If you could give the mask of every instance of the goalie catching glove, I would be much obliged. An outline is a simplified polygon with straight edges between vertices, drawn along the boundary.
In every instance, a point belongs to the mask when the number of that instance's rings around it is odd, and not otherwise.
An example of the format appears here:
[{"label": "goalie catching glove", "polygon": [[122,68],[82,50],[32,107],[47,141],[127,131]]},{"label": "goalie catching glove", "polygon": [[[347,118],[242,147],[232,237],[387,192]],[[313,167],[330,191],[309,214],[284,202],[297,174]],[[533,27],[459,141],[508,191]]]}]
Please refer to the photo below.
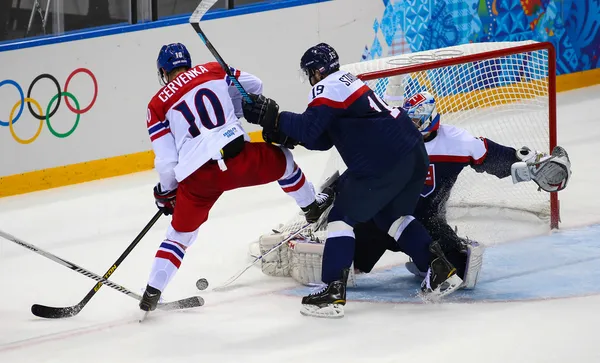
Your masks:
[{"label": "goalie catching glove", "polygon": [[511,168],[512,179],[515,184],[521,182],[533,180],[540,188],[548,192],[556,192],[562,190],[566,187],[571,174],[571,164],[567,152],[561,146],[556,146],[552,151],[552,155],[549,155],[533,151],[526,147],[523,147],[517,151],[517,156],[521,161],[513,164]]}]

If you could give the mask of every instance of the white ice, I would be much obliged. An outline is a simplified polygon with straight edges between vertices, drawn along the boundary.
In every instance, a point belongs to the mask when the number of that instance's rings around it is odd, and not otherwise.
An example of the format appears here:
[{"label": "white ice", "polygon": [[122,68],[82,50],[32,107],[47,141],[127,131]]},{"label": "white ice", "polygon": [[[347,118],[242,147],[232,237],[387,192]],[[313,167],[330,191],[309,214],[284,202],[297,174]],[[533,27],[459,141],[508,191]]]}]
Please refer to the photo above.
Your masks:
[{"label": "white ice", "polygon": [[[136,301],[105,286],[80,314],[70,319],[46,320],[34,317],[29,310],[33,303],[65,307],[76,303],[95,285],[93,281],[8,241],[0,241],[0,362],[145,362],[311,362],[316,361],[356,362],[600,362],[598,327],[600,323],[600,295],[526,302],[480,303],[456,303],[436,305],[348,302],[344,319],[334,320],[307,318],[299,314],[299,297],[278,294],[281,288],[295,286],[293,280],[264,277],[258,268],[253,268],[237,281],[234,290],[196,292],[195,281],[205,276],[213,286],[223,282],[247,263],[248,243],[295,212],[295,204],[274,185],[229,192],[217,202],[195,245],[189,249],[181,269],[164,295],[168,301],[200,293],[206,300],[205,307],[181,312],[155,313],[143,324],[136,322],[139,315]],[[156,180],[155,172],[150,171],[132,175],[20,196],[0,199],[0,228],[102,275],[155,212],[151,190]],[[599,87],[592,87],[559,95],[559,143],[569,151],[574,171],[569,188],[560,194],[563,229],[572,229],[600,222],[597,187],[600,183],[597,158],[600,138]],[[145,286],[153,256],[170,220],[164,216],[110,278],[138,292]],[[309,178],[318,179],[326,158],[324,154],[297,151],[298,161]],[[382,264],[401,264],[405,259],[398,254],[386,255]],[[586,271],[581,270],[581,279],[586,280]]]}]

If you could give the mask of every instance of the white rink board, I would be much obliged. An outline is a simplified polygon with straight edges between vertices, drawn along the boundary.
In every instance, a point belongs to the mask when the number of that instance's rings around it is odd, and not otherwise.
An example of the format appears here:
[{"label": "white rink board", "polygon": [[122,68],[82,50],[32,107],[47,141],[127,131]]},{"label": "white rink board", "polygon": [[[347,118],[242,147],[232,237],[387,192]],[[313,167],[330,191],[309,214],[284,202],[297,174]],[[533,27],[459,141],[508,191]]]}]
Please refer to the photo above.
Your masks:
[{"label": "white rink board", "polygon": [[[189,47],[194,63],[200,63],[214,60],[190,25],[185,24],[4,52],[0,53],[0,81],[13,80],[19,84],[26,95],[30,84],[37,75],[48,73],[55,77],[63,90],[67,78],[76,68],[86,68],[93,72],[98,81],[98,96],[92,108],[82,115],[78,126],[70,136],[63,138],[53,136],[44,120],[39,138],[29,144],[18,144],[7,127],[0,127],[0,153],[5,156],[0,161],[0,177],[49,168],[150,150],[150,144],[145,124],[147,102],[159,88],[156,73],[156,57],[161,45],[173,42],[183,42]],[[255,74],[264,80],[265,94],[277,100],[282,109],[300,111],[304,109],[309,86],[300,84],[298,77],[299,60],[305,49],[319,42],[328,42],[337,49],[343,63],[358,61],[365,44],[372,42],[372,21],[383,12],[383,3],[379,0],[337,0],[327,2],[218,19],[202,22],[203,30],[225,60],[233,66]],[[89,105],[94,93],[92,80],[86,74],[77,74],[70,83],[68,89],[79,101],[82,109]],[[40,124],[25,107],[22,116],[14,125],[15,134],[22,139],[29,139],[35,135]],[[52,127],[59,133],[66,133],[74,124],[76,115],[65,106],[63,99],[57,112],[50,120]],[[8,122],[9,112],[20,98],[15,88],[4,84],[0,89],[0,120]],[[34,86],[31,97],[39,101],[45,115],[48,103],[57,90],[49,79],[43,79]],[[247,127],[247,131],[254,131],[256,127]]]}]

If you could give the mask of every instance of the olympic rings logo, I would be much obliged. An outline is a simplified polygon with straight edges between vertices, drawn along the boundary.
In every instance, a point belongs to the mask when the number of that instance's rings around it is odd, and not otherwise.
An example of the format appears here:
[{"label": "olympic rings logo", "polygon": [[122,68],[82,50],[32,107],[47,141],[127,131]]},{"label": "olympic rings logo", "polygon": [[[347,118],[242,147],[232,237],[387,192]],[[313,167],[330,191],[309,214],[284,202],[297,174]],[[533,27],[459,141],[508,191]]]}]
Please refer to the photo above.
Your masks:
[{"label": "olympic rings logo", "polygon": [[[11,109],[8,120],[4,120],[0,119],[0,126],[9,127],[10,132],[15,141],[21,144],[29,144],[35,141],[39,136],[45,122],[50,132],[57,138],[65,138],[71,135],[78,126],[82,114],[86,113],[92,108],[96,101],[98,94],[98,85],[96,77],[89,69],[83,68],[78,68],[69,75],[66,80],[63,91],[57,79],[53,76],[46,73],[38,75],[32,82],[28,88],[26,97],[20,85],[15,80],[4,80],[0,82],[0,87],[7,85],[15,87],[20,95],[20,99]],[[92,79],[94,87],[94,95],[89,105],[82,109],[77,98],[72,93],[68,92],[69,85],[74,76],[80,73],[85,73]],[[16,135],[13,125],[20,119],[24,110],[25,103],[27,103],[28,110],[33,117],[40,121],[38,128],[34,136],[28,139],[23,139]],[[61,97],[64,97],[65,103],[68,109],[76,115],[76,119],[74,124],[70,130],[64,133],[60,133],[53,128],[50,121],[51,117],[55,115],[61,104]],[[48,79],[52,81],[56,87],[57,92],[50,100],[44,112],[39,102],[31,97],[32,89],[41,79]],[[19,110],[15,117],[15,113],[18,108]],[[70,103],[74,102],[74,106]]]}]

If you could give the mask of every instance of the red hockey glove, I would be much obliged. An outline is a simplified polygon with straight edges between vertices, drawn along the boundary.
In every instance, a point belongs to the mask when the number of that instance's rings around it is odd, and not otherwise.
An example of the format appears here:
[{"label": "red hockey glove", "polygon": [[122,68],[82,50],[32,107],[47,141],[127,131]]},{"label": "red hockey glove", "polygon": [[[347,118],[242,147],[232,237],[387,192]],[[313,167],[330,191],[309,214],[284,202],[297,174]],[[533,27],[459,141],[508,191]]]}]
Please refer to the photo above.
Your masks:
[{"label": "red hockey glove", "polygon": [[163,191],[159,182],[154,188],[154,192],[155,202],[160,211],[161,211],[166,215],[170,215],[174,213],[177,189],[169,191]]}]

